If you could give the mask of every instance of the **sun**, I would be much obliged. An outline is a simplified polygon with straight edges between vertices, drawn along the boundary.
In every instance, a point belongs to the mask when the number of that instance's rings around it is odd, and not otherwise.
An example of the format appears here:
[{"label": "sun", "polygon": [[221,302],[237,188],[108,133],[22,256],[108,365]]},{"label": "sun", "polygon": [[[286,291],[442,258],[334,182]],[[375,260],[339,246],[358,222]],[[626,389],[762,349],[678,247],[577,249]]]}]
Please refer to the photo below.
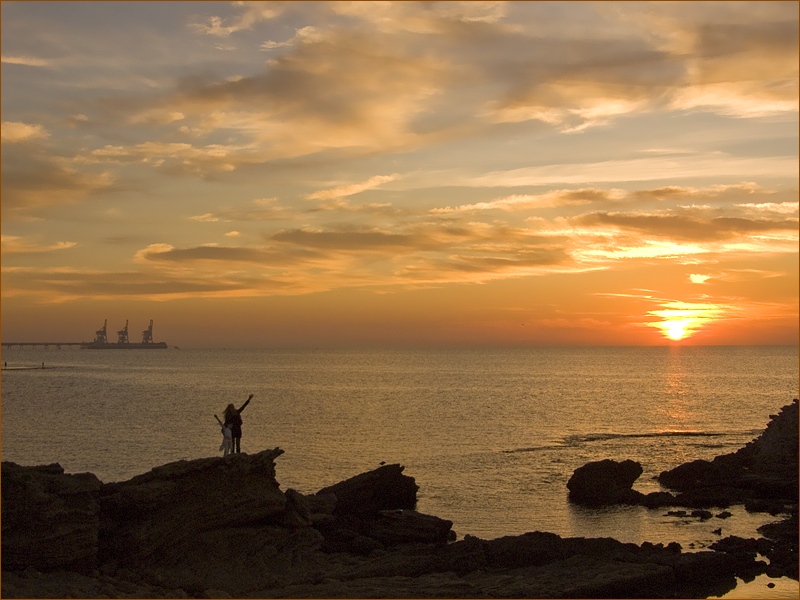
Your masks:
[{"label": "sun", "polygon": [[687,336],[686,325],[684,321],[672,321],[665,324],[664,331],[668,338],[675,341],[680,340]]},{"label": "sun", "polygon": [[648,316],[657,318],[660,320],[645,323],[645,325],[658,329],[662,336],[672,341],[681,341],[695,335],[697,331],[722,318],[727,308],[719,304],[675,301],[663,302],[661,309],[648,311]]}]

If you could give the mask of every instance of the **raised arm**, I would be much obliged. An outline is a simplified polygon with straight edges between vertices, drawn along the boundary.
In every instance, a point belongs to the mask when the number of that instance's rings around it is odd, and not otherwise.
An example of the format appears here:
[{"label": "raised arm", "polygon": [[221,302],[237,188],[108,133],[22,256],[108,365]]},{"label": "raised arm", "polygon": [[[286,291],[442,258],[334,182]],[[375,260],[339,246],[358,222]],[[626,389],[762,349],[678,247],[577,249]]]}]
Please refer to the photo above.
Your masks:
[{"label": "raised arm", "polygon": [[216,420],[217,420],[220,426],[224,427],[224,425],[222,421],[220,419],[215,413],[214,416]]},{"label": "raised arm", "polygon": [[251,400],[253,398],[254,394],[250,394],[248,398],[244,404],[239,408],[237,412],[241,413],[244,410]]}]

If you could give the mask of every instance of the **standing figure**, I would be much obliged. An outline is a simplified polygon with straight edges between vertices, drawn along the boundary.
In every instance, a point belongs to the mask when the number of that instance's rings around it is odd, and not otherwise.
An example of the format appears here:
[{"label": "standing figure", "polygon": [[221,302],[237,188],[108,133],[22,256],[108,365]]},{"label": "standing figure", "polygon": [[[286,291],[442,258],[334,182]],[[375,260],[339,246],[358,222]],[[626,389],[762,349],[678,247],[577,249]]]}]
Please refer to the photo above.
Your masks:
[{"label": "standing figure", "polygon": [[230,427],[232,435],[232,452],[236,453],[240,453],[240,443],[242,435],[242,420],[240,413],[246,408],[254,394],[250,394],[246,402],[238,409],[235,408],[233,404],[229,404],[224,413],[225,420],[224,424]]},{"label": "standing figure", "polygon": [[222,444],[219,449],[223,452],[223,456],[227,456],[232,450],[232,432],[231,427],[224,424],[216,414],[214,416],[218,422],[221,427],[221,432],[223,436]]}]

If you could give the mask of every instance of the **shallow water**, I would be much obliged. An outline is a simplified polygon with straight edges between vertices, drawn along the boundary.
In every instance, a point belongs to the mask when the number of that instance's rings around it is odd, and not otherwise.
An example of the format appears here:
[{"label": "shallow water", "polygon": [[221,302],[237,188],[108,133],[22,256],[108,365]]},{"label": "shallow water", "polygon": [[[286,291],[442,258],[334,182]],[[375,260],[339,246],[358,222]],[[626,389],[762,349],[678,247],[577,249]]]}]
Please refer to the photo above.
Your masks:
[{"label": "shallow water", "polygon": [[251,392],[256,396],[244,412],[243,451],[252,452],[279,446],[287,452],[276,461],[280,484],[307,493],[378,466],[380,462],[401,463],[420,486],[418,510],[452,520],[456,533],[491,538],[542,529],[564,536],[607,536],[634,543],[679,541],[685,548],[703,548],[720,537],[712,531],[721,526],[724,535],[756,536],[755,528],[772,519],[733,507],[731,519],[703,521],[664,516],[665,511],[634,507],[592,510],[571,506],[566,500],[566,483],[573,470],[591,460],[629,458],[641,462],[645,472],[634,487],[645,493],[660,489],[652,476],[686,461],[733,451],[757,436],[775,412],[798,395],[798,356],[797,347],[621,348],[617,347],[484,350],[289,351],[225,350],[107,351],[5,348],[2,357],[9,367],[46,365],[45,369],[3,371],[2,458],[22,464],[60,463],[69,472],[91,471],[104,481],[124,480],[169,461],[218,455],[220,431],[213,417],[231,402],[239,406]]}]

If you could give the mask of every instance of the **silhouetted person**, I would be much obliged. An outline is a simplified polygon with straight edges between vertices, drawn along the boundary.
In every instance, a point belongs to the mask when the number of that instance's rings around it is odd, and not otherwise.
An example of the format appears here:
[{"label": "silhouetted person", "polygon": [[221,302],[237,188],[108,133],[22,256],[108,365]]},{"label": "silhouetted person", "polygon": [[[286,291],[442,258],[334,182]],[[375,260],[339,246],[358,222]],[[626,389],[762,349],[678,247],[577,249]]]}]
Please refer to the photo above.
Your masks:
[{"label": "silhouetted person", "polygon": [[240,442],[242,435],[242,420],[240,413],[246,408],[254,394],[250,394],[246,402],[238,409],[235,408],[233,404],[229,404],[225,411],[224,416],[225,418],[224,425],[230,427],[232,436],[232,445],[231,452],[236,453],[240,453]]},{"label": "silhouetted person", "polygon": [[214,416],[220,425],[223,438],[220,450],[223,451],[223,456],[227,456],[231,452],[232,448],[232,434],[231,427],[224,424],[219,418],[216,414]]}]

